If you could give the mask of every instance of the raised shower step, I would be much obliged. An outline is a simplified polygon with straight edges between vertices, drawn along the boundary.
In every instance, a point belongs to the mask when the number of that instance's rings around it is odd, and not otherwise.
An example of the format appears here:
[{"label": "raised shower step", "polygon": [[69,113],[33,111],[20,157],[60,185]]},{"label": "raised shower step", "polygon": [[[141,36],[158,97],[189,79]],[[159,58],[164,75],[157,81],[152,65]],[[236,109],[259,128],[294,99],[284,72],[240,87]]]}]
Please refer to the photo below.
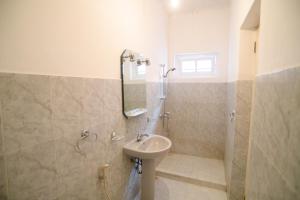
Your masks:
[{"label": "raised shower step", "polygon": [[224,167],[224,163],[222,160],[203,158],[194,156],[179,154],[171,153],[163,159],[156,169],[156,175],[178,181],[181,181],[202,186],[220,190],[226,191],[225,171]]}]

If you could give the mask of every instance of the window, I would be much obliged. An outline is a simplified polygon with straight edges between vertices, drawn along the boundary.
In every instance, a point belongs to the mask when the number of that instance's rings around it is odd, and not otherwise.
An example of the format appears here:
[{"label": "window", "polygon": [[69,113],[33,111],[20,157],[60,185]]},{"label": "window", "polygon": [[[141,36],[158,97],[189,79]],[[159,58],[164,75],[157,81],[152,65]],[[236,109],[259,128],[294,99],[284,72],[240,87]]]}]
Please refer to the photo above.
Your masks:
[{"label": "window", "polygon": [[144,64],[142,65],[137,66],[137,75],[145,75],[146,71],[146,67]]},{"label": "window", "polygon": [[131,67],[131,80],[145,79],[146,72],[146,68],[145,64],[139,65],[139,66],[135,64],[132,64]]},{"label": "window", "polygon": [[175,62],[176,68],[180,69],[181,74],[184,75],[188,75],[205,76],[214,75],[216,71],[216,54],[180,54],[175,56]]}]

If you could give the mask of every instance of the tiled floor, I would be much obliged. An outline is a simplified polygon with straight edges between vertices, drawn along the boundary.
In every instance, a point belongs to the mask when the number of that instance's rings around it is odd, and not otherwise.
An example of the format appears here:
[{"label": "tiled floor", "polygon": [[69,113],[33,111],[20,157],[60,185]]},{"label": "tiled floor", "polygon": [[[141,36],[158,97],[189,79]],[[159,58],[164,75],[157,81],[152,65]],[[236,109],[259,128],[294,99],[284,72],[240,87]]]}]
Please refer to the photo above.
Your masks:
[{"label": "tiled floor", "polygon": [[210,159],[197,157],[193,156],[178,154],[170,154],[166,157],[165,157],[156,169],[157,175],[163,177],[195,184],[202,186],[208,187],[221,190],[226,191],[226,184],[225,177],[224,162],[221,160]]},{"label": "tiled floor", "polygon": [[155,200],[227,200],[226,193],[226,192],[220,190],[208,188],[206,187],[201,187],[197,185],[192,184],[161,177],[158,177],[156,180],[155,196]]}]

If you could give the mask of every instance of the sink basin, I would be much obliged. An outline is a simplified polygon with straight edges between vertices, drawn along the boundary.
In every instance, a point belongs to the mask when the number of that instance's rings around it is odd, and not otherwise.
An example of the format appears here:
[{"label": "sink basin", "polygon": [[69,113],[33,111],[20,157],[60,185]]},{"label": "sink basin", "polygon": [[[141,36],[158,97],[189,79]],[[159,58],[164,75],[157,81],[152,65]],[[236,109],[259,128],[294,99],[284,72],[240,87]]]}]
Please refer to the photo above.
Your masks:
[{"label": "sink basin", "polygon": [[172,143],[168,138],[162,136],[156,135],[151,135],[147,137],[146,137],[141,141],[137,142],[136,139],[133,140],[126,144],[123,148],[125,153],[131,156],[136,157],[143,159],[155,159],[159,157],[164,156],[170,150]]}]

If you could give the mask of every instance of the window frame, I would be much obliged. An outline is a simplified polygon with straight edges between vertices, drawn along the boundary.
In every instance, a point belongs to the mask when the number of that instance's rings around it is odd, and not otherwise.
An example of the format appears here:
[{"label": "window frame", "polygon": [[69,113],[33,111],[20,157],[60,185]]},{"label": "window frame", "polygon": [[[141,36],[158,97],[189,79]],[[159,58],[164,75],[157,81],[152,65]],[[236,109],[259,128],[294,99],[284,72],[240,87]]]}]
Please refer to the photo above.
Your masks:
[{"label": "window frame", "polygon": [[[179,69],[179,73],[178,74],[183,77],[215,77],[217,74],[217,64],[218,54],[216,53],[204,53],[198,52],[200,53],[184,53],[176,54],[174,57],[175,68]],[[199,60],[211,60],[212,64],[212,71],[208,72],[205,72],[197,71],[197,61]],[[195,71],[193,72],[183,72],[182,65],[182,61],[185,61],[194,61],[195,63]]]}]

